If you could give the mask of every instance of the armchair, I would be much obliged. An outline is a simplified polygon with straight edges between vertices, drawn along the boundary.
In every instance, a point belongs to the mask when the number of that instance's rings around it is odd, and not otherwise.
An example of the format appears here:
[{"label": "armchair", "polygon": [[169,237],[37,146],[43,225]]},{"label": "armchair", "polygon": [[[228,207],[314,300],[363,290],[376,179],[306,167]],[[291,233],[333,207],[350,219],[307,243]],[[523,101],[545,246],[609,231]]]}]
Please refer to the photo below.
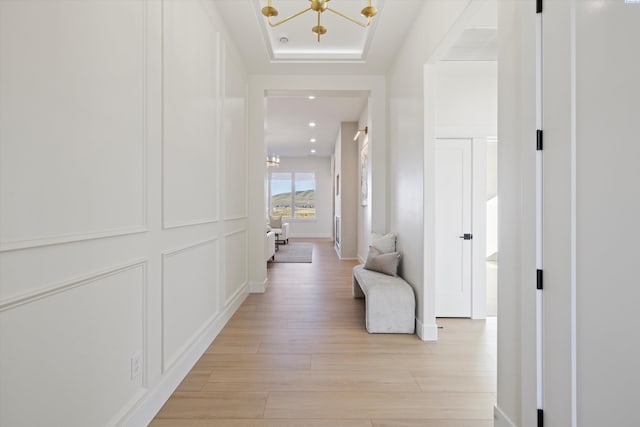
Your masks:
[{"label": "armchair", "polygon": [[265,240],[265,262],[273,261],[275,257],[276,246],[275,239],[275,232],[271,231],[266,233]]},{"label": "armchair", "polygon": [[282,217],[270,217],[269,222],[271,229],[276,235],[276,244],[288,244],[289,236],[289,222],[282,222]]}]

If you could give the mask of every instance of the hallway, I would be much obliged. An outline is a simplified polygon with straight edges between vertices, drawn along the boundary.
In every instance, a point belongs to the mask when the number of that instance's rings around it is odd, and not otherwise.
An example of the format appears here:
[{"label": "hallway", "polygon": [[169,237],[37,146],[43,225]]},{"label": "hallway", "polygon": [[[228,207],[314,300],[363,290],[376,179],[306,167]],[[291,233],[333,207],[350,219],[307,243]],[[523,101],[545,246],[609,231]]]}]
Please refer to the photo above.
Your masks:
[{"label": "hallway", "polygon": [[496,385],[496,318],[479,321],[460,319],[439,319],[439,342],[422,342],[414,335],[367,334],[364,325],[364,302],[351,297],[351,271],[355,261],[338,261],[330,239],[314,240],[313,264],[268,264],[269,287],[265,294],[251,294],[151,423],[153,427],[220,426],[329,426],[362,427],[367,426],[488,427],[492,425]]}]

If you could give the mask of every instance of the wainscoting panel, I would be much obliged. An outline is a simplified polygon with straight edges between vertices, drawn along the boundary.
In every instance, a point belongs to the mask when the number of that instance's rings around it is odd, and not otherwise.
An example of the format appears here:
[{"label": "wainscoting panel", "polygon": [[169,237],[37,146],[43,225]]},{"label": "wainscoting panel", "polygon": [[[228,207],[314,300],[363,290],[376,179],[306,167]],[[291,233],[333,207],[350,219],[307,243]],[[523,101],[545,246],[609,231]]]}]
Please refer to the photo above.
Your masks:
[{"label": "wainscoting panel", "polygon": [[0,1],[0,145],[0,251],[143,231],[146,226],[145,197],[146,151],[145,118],[145,2],[97,0],[88,1]]},{"label": "wainscoting panel", "polygon": [[[45,295],[35,295],[30,299],[0,308],[0,334],[2,341],[0,358],[0,426],[107,426],[115,414],[132,405],[145,389],[145,308],[147,265],[145,260],[87,278],[72,281]],[[140,361],[140,372],[132,376],[132,360],[136,356]]]},{"label": "wainscoting panel", "polygon": [[219,311],[218,291],[219,287],[219,255],[218,240],[214,238],[187,247],[163,254],[162,283],[162,342],[163,354],[162,361],[163,371],[167,371],[198,337],[201,332],[214,320]]},{"label": "wainscoting panel", "polygon": [[195,0],[178,1],[163,1],[163,222],[165,229],[217,221],[219,185],[218,180],[218,132],[217,114],[220,100],[218,83],[219,75],[219,34],[214,29],[203,3]]},{"label": "wainscoting panel", "polygon": [[[247,200],[248,186],[247,175],[248,150],[246,137],[247,131],[247,94],[246,81],[235,57],[223,49],[224,55],[224,73],[223,124],[224,170],[225,196],[225,219],[235,219],[247,216]],[[234,165],[228,168],[227,165]]]},{"label": "wainscoting panel", "polygon": [[225,242],[226,253],[225,254],[225,269],[226,273],[225,294],[225,308],[236,295],[244,289],[248,281],[248,269],[247,232],[245,228],[226,235]]}]

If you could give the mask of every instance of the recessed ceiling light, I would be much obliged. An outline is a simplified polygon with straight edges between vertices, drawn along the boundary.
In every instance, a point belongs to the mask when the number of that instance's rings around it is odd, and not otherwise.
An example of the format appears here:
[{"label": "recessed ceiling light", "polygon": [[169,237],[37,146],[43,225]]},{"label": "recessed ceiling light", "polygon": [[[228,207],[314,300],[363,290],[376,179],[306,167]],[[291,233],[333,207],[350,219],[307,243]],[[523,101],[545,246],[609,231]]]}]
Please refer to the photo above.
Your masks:
[{"label": "recessed ceiling light", "polygon": [[289,42],[289,40],[287,36],[284,35],[280,37],[279,40],[280,43],[285,44]]},{"label": "recessed ceiling light", "polygon": [[316,97],[313,95],[309,95],[308,98],[310,100],[314,100]]},{"label": "recessed ceiling light", "polygon": [[312,149],[310,150],[312,154],[315,154],[316,153],[316,149]]},{"label": "recessed ceiling light", "polygon": [[315,143],[316,142],[316,138],[311,138],[310,141],[311,143]]},{"label": "recessed ceiling light", "polygon": [[316,123],[314,122],[309,122],[309,126],[311,127],[315,127],[316,125]]}]

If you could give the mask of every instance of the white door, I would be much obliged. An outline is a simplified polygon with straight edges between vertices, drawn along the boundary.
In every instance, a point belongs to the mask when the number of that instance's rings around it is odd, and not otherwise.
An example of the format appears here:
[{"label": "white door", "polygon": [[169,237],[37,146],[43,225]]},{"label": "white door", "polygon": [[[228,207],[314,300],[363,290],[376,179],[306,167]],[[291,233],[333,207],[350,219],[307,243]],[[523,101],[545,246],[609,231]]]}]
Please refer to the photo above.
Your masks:
[{"label": "white door", "polygon": [[471,317],[471,298],[472,210],[472,191],[471,182],[472,172],[471,139],[438,139],[436,143],[435,160],[435,247],[436,317]]}]

